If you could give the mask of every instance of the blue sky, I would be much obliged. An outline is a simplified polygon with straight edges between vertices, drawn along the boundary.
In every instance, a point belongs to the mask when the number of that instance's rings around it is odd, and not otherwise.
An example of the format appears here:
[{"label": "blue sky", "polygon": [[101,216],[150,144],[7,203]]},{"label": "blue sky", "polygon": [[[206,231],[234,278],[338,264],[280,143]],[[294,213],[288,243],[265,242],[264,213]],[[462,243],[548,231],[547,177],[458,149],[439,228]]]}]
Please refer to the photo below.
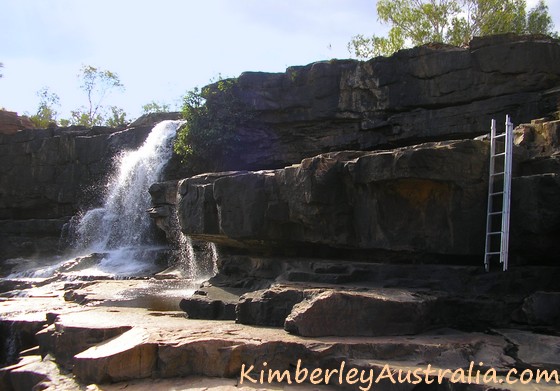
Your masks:
[{"label": "blue sky", "polygon": [[[130,119],[140,115],[142,105],[154,100],[174,106],[182,94],[196,86],[203,86],[220,75],[224,77],[237,76],[244,71],[282,72],[290,65],[303,65],[320,60],[351,57],[346,45],[355,34],[384,34],[388,27],[378,24],[375,9],[376,0],[128,0],[0,0],[0,60],[4,65],[0,82],[0,107],[21,113],[35,113],[38,104],[37,91],[44,86],[59,95],[62,106],[59,110],[61,117],[69,117],[69,111],[87,103],[85,96],[79,88],[78,71],[82,65],[91,65],[116,72],[127,90],[107,96],[106,103],[124,108]],[[549,10],[555,20],[556,28],[560,28],[560,0],[548,0]]]}]

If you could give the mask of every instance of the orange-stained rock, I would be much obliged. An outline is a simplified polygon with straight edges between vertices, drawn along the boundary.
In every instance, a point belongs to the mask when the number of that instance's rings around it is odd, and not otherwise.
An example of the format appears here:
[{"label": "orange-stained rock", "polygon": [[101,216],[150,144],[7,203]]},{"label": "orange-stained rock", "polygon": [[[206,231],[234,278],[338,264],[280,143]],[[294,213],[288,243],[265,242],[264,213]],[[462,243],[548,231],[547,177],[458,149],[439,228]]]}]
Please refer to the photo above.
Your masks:
[{"label": "orange-stained rock", "polygon": [[8,111],[4,110],[0,110],[0,134],[13,134],[23,129],[30,129],[35,127],[28,117],[20,116],[15,112]]}]

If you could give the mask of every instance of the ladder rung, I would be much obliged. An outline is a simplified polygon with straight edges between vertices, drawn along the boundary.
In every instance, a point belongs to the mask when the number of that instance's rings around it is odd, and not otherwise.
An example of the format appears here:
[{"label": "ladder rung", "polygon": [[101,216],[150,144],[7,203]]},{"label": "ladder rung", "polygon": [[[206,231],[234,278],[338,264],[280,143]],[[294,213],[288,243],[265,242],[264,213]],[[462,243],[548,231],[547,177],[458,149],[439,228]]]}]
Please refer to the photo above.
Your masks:
[{"label": "ladder rung", "polygon": [[[491,123],[489,164],[488,195],[488,199],[485,258],[484,261],[486,271],[490,270],[490,264],[493,260],[492,256],[499,256],[505,272],[508,265],[508,250],[510,218],[511,184],[512,145],[513,125],[508,114],[506,117],[505,131],[499,133],[496,128],[496,121],[493,119]],[[491,251],[491,248],[497,249],[496,243],[493,243],[501,238],[500,251]],[[499,202],[504,204],[500,207],[497,203],[494,208],[492,204]],[[501,229],[497,227],[500,220],[501,222]],[[497,231],[491,231],[496,228],[500,229]],[[503,188],[499,183],[503,181]],[[496,198],[491,198],[495,196],[499,196]]]}]

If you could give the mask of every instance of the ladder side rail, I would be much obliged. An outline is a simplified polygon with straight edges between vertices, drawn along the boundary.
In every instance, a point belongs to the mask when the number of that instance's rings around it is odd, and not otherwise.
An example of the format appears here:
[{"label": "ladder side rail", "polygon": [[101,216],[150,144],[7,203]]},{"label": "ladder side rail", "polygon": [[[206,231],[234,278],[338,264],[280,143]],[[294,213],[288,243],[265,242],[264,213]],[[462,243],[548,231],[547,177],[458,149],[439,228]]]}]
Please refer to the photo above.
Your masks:
[{"label": "ladder side rail", "polygon": [[489,235],[492,229],[492,215],[491,215],[493,207],[492,197],[493,189],[493,174],[495,165],[494,160],[495,151],[496,145],[495,139],[496,135],[496,123],[495,119],[492,119],[491,124],[489,160],[488,192],[487,215],[486,233],[485,246],[485,254],[484,263],[486,271],[489,271],[489,264],[491,256],[491,235]]},{"label": "ladder side rail", "polygon": [[509,116],[506,116],[506,142],[505,148],[506,152],[504,166],[504,191],[502,211],[503,211],[502,222],[502,234],[500,262],[503,264],[503,269],[505,272],[508,268],[509,246],[510,217],[511,195],[512,162],[513,158],[513,125]]}]

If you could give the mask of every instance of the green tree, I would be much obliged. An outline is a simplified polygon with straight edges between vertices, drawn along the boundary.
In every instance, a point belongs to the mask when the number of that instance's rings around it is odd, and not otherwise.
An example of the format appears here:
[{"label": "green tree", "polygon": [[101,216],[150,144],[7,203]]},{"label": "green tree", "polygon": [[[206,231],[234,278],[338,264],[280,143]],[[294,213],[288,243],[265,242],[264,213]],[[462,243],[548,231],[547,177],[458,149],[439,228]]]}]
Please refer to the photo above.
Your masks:
[{"label": "green tree", "polygon": [[527,13],[525,0],[379,0],[377,4],[378,20],[391,26],[387,37],[356,35],[348,45],[348,49],[358,58],[369,58],[380,55],[389,55],[396,51],[409,46],[416,46],[432,42],[446,43],[459,46],[468,43],[473,37],[510,32],[555,35],[553,24],[546,5],[543,0]]},{"label": "green tree", "polygon": [[142,106],[142,114],[159,113],[166,113],[170,111],[170,105],[168,104],[163,103],[159,103],[155,101],[152,101]]},{"label": "green tree", "polygon": [[125,90],[117,74],[108,70],[104,70],[88,65],[83,65],[78,75],[81,81],[80,88],[86,93],[87,99],[87,106],[84,106],[71,112],[70,124],[81,125],[90,127],[106,123],[106,113],[107,109],[104,105],[104,101],[109,94],[117,90]]},{"label": "green tree", "polygon": [[540,0],[538,4],[530,11],[527,17],[526,32],[532,34],[544,34],[552,36],[558,38],[558,32],[554,32],[554,24],[551,17],[548,12],[548,7],[543,0]]},{"label": "green tree", "polygon": [[122,127],[128,124],[128,122],[126,118],[126,114],[123,109],[120,108],[116,106],[111,106],[110,109],[110,114],[108,118],[106,119],[105,123],[107,126],[114,127]]},{"label": "green tree", "polygon": [[60,107],[60,101],[59,96],[55,93],[50,92],[48,87],[44,87],[37,92],[37,96],[39,97],[39,105],[36,114],[29,117],[30,119],[37,128],[46,128],[52,124],[56,124],[57,118],[57,114],[56,107]]},{"label": "green tree", "polygon": [[183,98],[182,115],[186,122],[179,130],[174,145],[174,149],[177,154],[183,157],[184,162],[193,174],[209,171],[218,171],[234,160],[238,151],[238,129],[251,127],[253,116],[252,111],[236,95],[237,79],[223,79],[201,89],[196,88],[186,93]]},{"label": "green tree", "polygon": [[68,121],[68,125],[75,125],[88,127],[104,125],[105,121],[105,117],[100,113],[94,114],[96,115],[92,117],[84,108],[72,110],[70,119]]}]

